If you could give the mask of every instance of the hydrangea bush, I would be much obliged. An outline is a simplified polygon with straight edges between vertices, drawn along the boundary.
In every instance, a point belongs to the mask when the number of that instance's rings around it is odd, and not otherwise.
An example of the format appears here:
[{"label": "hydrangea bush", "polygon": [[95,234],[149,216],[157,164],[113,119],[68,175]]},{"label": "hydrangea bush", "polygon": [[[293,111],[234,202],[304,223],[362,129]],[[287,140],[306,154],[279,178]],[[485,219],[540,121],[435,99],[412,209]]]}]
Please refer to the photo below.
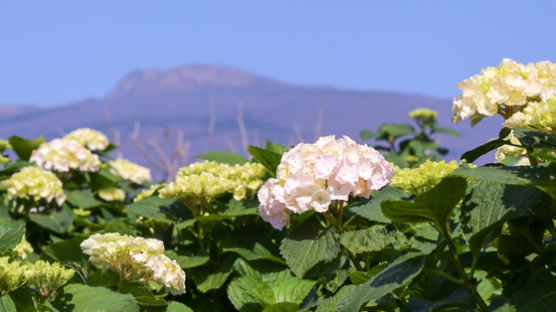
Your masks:
[{"label": "hydrangea bush", "polygon": [[[92,129],[78,129],[61,138],[30,140],[15,136],[0,141],[0,307],[7,311],[422,311],[553,311],[556,286],[556,224],[556,154],[555,65],[547,61],[524,65],[505,58],[498,67],[489,68],[459,84],[462,94],[454,99],[453,122],[471,118],[472,123],[496,114],[504,118],[500,132],[490,141],[463,154],[460,161],[441,159],[448,152],[435,141],[441,133],[457,136],[457,132],[437,125],[445,118],[432,109],[419,108],[409,112],[410,124],[382,124],[377,131],[362,130],[360,138],[374,145],[359,144],[348,137],[324,136],[314,142],[288,146],[268,141],[263,147],[248,146],[249,158],[219,150],[197,156],[201,160],[179,170],[172,182],[153,181],[149,169],[122,158],[112,160],[109,151],[115,148],[102,133]],[[472,164],[481,157],[494,162],[481,166]],[[496,150],[494,158],[484,154]]]}]

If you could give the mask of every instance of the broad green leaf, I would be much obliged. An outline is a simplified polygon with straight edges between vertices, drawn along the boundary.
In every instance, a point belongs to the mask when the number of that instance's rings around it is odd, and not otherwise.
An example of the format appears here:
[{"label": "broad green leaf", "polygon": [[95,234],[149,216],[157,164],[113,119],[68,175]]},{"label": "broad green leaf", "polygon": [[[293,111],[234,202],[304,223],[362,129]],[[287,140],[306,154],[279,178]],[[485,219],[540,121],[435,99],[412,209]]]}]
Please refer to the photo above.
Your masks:
[{"label": "broad green leaf", "polygon": [[474,255],[478,255],[489,235],[494,230],[502,226],[502,224],[516,215],[520,212],[528,209],[539,197],[540,191],[532,187],[524,186],[505,185],[486,181],[475,181],[469,184],[469,192],[464,201],[462,207],[462,219],[466,220],[462,228],[468,237],[470,248]]},{"label": "broad green leaf", "polygon": [[441,127],[434,125],[431,128],[433,132],[445,134],[458,138],[460,138],[461,137],[459,133],[457,131],[447,128]]},{"label": "broad green leaf", "polygon": [[0,169],[0,175],[4,175],[8,176],[11,175],[16,172],[20,171],[21,168],[33,165],[34,164],[26,161],[18,160],[14,162],[7,163],[1,171]]},{"label": "broad green leaf", "polygon": [[474,162],[477,159],[483,155],[491,151],[508,143],[510,142],[502,139],[496,139],[488,142],[472,150],[465,152],[461,157],[462,160],[465,160],[470,163]]},{"label": "broad green leaf", "polygon": [[97,311],[110,312],[138,312],[139,308],[135,299],[131,294],[122,294],[115,292],[103,287],[92,287],[81,284],[69,284],[58,291],[55,299],[52,303],[53,306],[62,311],[85,312]]},{"label": "broad green leaf", "polygon": [[0,220],[0,247],[13,248],[20,243],[25,232],[25,222],[16,221]]},{"label": "broad green leaf", "polygon": [[493,298],[491,311],[496,312],[539,312],[554,311],[554,307],[556,307],[556,278],[553,273],[547,270],[537,270],[531,275],[526,284],[521,287],[507,299],[503,295]]},{"label": "broad green leaf", "polygon": [[127,213],[133,220],[140,216],[157,221],[166,221],[177,222],[190,216],[188,209],[182,204],[171,199],[155,197],[149,197],[126,206]]},{"label": "broad green leaf", "polygon": [[240,155],[231,152],[223,151],[212,151],[195,157],[196,158],[209,161],[213,161],[226,164],[233,165],[237,164],[242,165],[249,162],[248,159]]},{"label": "broad green leaf", "polygon": [[16,307],[14,303],[9,295],[2,295],[4,296],[0,297],[0,312],[17,312]]},{"label": "broad green leaf", "polygon": [[306,272],[317,264],[323,262],[329,262],[335,259],[340,251],[340,247],[334,236],[332,229],[323,229],[319,224],[307,224],[295,230],[281,242],[280,251],[286,262],[294,274],[299,277],[303,277]]},{"label": "broad green leaf", "polygon": [[45,142],[44,136],[40,136],[37,140],[30,140],[22,138],[18,136],[10,136],[8,140],[13,150],[16,154],[21,160],[28,161],[34,149],[38,148],[41,144]]},{"label": "broad green leaf", "polygon": [[358,254],[367,252],[380,251],[387,248],[397,240],[399,239],[406,238],[399,232],[389,232],[383,225],[377,225],[368,228],[343,232],[340,237],[340,243],[348,250],[354,254]]},{"label": "broad green leaf", "polygon": [[447,297],[439,300],[432,301],[428,300],[415,296],[410,296],[406,307],[407,311],[416,312],[445,311],[466,311],[461,309],[463,307],[468,307],[467,311],[471,311],[476,310],[474,308],[475,304],[468,291],[462,286],[457,288],[454,292]]},{"label": "broad green leaf", "polygon": [[382,132],[381,137],[387,138],[387,136],[392,136],[396,138],[402,136],[411,134],[415,134],[415,130],[412,125],[404,124],[400,124],[386,123],[382,125],[381,125],[379,129],[379,133]]},{"label": "broad green leaf", "polygon": [[457,176],[505,184],[520,185],[528,185],[556,178],[556,174],[549,168],[543,167],[533,167],[521,166],[515,167],[493,166],[488,166],[472,168],[463,166],[461,166],[449,175],[451,176]]},{"label": "broad green leaf", "polygon": [[399,200],[409,198],[411,195],[400,189],[388,186],[378,191],[374,191],[371,198],[358,205],[352,206],[348,209],[358,215],[371,221],[383,223],[390,223],[391,221],[383,215],[381,208],[381,203],[386,200]]},{"label": "broad green leaf", "polygon": [[82,236],[76,236],[76,237],[69,239],[50,244],[43,249],[41,257],[44,259],[56,261],[66,265],[75,266],[84,266],[88,264],[88,256],[83,253],[80,245],[86,237]]},{"label": "broad green leaf", "polygon": [[291,146],[288,146],[277,143],[267,140],[266,139],[265,148],[265,149],[270,151],[281,155],[291,149]]},{"label": "broad green leaf", "polygon": [[33,296],[31,290],[28,285],[23,285],[25,286],[20,287],[14,291],[10,292],[9,296],[15,305],[18,312],[36,312],[36,309],[34,305],[34,301]]},{"label": "broad green leaf", "polygon": [[193,312],[193,310],[181,303],[173,301],[172,301],[170,302],[169,302],[165,312]]},{"label": "broad green leaf", "polygon": [[284,261],[279,256],[279,252],[270,239],[263,235],[258,235],[254,232],[250,232],[246,230],[238,230],[231,233],[221,242],[222,252],[233,252],[238,254],[248,261],[260,260],[265,259],[281,263]]},{"label": "broad green leaf", "polygon": [[132,282],[127,280],[123,280],[121,285],[121,293],[131,294],[135,299],[140,306],[154,307],[161,306],[166,306],[166,301],[162,298],[154,296],[151,291],[146,288],[138,282]]},{"label": "broad green leaf", "polygon": [[103,168],[96,172],[89,173],[91,181],[90,183],[91,191],[95,192],[101,189],[114,186],[121,180],[118,176],[114,175],[110,170],[110,168]]},{"label": "broad green leaf", "polygon": [[543,132],[533,131],[521,129],[514,129],[514,135],[516,136],[523,146],[530,148],[536,149],[540,149],[547,148],[552,150],[556,148],[556,135],[548,132]]},{"label": "broad green leaf", "polygon": [[552,162],[556,162],[556,151],[554,150],[543,149],[532,153],[530,153],[530,156],[544,160]]},{"label": "broad green leaf", "polygon": [[276,177],[276,170],[281,160],[282,155],[262,148],[254,146],[248,146],[246,150],[251,154],[254,160],[262,164],[266,169],[271,176]]},{"label": "broad green leaf", "polygon": [[340,301],[344,298],[352,291],[357,287],[354,285],[346,285],[340,289],[337,293],[332,296],[327,298],[320,296],[317,302],[317,307],[315,311],[318,312],[334,312],[338,311],[338,305]]},{"label": "broad green leaf", "polygon": [[366,130],[362,130],[360,133],[360,138],[364,141],[374,138],[378,136],[378,133],[372,131]]},{"label": "broad green leaf", "polygon": [[65,204],[64,207],[60,210],[53,211],[47,214],[43,213],[30,213],[29,216],[30,221],[44,228],[52,231],[56,233],[61,234],[65,233],[71,227],[73,223],[73,214],[69,208]]},{"label": "broad green leaf", "polygon": [[410,281],[421,272],[424,265],[425,254],[415,251],[404,251],[395,258],[378,274],[368,281],[358,286],[341,300],[338,306],[340,311],[346,312],[357,311],[368,302],[377,300],[392,291],[404,285]]},{"label": "broad green leaf", "polygon": [[194,253],[190,252],[186,253],[181,253],[177,254],[174,250],[166,250],[165,253],[168,257],[174,260],[179,264],[182,269],[187,269],[201,266],[205,264],[210,260],[210,256],[205,252]]},{"label": "broad green leaf", "polygon": [[226,281],[230,275],[233,271],[233,264],[235,260],[235,257],[225,256],[218,264],[216,267],[208,267],[204,266],[191,271],[190,277],[194,281],[197,288],[200,292],[204,293],[210,290],[220,288]]},{"label": "broad green leaf", "polygon": [[267,307],[262,311],[264,312],[297,312],[299,309],[299,304],[294,303],[290,302],[283,302],[275,304],[274,304]]},{"label": "broad green leaf", "polygon": [[90,190],[86,189],[84,190],[78,190],[70,191],[66,190],[64,191],[67,197],[67,201],[71,204],[76,207],[85,209],[89,208],[98,207],[103,203],[95,199],[93,194]]}]

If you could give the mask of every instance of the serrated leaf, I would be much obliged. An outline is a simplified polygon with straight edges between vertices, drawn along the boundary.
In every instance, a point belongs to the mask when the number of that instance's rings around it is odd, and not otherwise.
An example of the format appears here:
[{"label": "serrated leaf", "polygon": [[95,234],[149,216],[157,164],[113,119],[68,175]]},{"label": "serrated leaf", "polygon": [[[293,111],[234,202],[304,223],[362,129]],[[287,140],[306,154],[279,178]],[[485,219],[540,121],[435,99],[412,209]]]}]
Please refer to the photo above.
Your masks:
[{"label": "serrated leaf", "polygon": [[461,166],[452,172],[449,176],[456,176],[465,177],[477,180],[482,180],[504,184],[519,185],[534,185],[534,184],[556,179],[556,175],[550,168],[544,167],[533,167],[521,166],[515,167],[493,166],[488,166],[472,168],[464,166]]},{"label": "serrated leaf", "polygon": [[388,218],[383,215],[381,208],[381,203],[386,200],[399,200],[408,198],[412,195],[400,189],[388,186],[378,191],[374,191],[371,198],[365,201],[361,204],[349,207],[349,210],[362,217],[374,222],[387,223],[392,222]]},{"label": "serrated leaf", "polygon": [[276,170],[281,160],[282,155],[262,148],[254,146],[248,146],[246,149],[252,156],[254,160],[262,164],[270,175],[274,178],[276,175]]},{"label": "serrated leaf", "polygon": [[400,239],[400,236],[395,234],[402,234],[398,232],[389,232],[383,225],[378,225],[363,229],[343,232],[340,237],[340,243],[348,250],[354,254],[358,254],[362,253],[382,250],[396,241],[396,239]]},{"label": "serrated leaf", "polygon": [[264,312],[297,312],[299,308],[299,304],[294,303],[290,302],[283,302],[275,304],[274,304],[267,307],[262,311]]},{"label": "serrated leaf", "polygon": [[288,146],[277,143],[267,140],[266,139],[265,148],[265,149],[270,151],[281,155],[291,149],[291,146]]},{"label": "serrated leaf", "polygon": [[100,206],[103,203],[97,200],[96,200],[93,194],[90,190],[86,189],[87,190],[78,190],[70,191],[64,190],[65,195],[66,193],[67,201],[75,207],[86,209]]},{"label": "serrated leaf", "polygon": [[548,132],[542,132],[520,129],[514,129],[514,134],[518,139],[522,145],[529,148],[536,149],[540,149],[547,148],[552,150],[556,148],[556,135]]},{"label": "serrated leaf", "polygon": [[129,281],[124,279],[121,283],[120,290],[121,293],[131,294],[135,299],[139,305],[143,306],[152,307],[166,306],[166,301],[162,298],[154,296],[151,291],[146,288],[142,285],[136,282]]},{"label": "serrated leaf", "polygon": [[172,301],[170,302],[169,302],[165,312],[193,312],[193,310],[181,303],[173,301]]},{"label": "serrated leaf", "polygon": [[379,135],[375,132],[367,130],[362,130],[360,133],[360,138],[365,141],[376,137]]},{"label": "serrated leaf", "polygon": [[346,285],[340,289],[337,293],[332,296],[327,298],[320,296],[317,302],[317,307],[315,311],[318,312],[334,312],[338,311],[338,306],[339,302],[352,291],[357,287],[354,285]]},{"label": "serrated leaf", "polygon": [[196,158],[209,161],[213,161],[226,164],[233,165],[237,164],[242,165],[249,162],[248,159],[240,155],[231,152],[223,151],[213,151],[194,157]]},{"label": "serrated leaf", "polygon": [[204,266],[191,271],[190,277],[194,281],[197,288],[200,292],[204,293],[210,290],[220,288],[226,281],[230,275],[233,271],[233,264],[236,258],[227,255],[218,263],[216,267],[208,267]]},{"label": "serrated leaf", "polygon": [[286,262],[292,271],[296,276],[301,277],[310,269],[320,262],[329,262],[335,259],[340,250],[339,242],[337,242],[331,229],[323,229],[319,224],[307,224],[295,230],[282,241],[280,247],[280,251]]},{"label": "serrated leaf", "polygon": [[338,306],[340,311],[346,312],[357,311],[367,302],[379,299],[390,292],[404,285],[410,281],[421,272],[424,265],[425,254],[415,251],[404,251],[395,258],[379,273],[370,280],[358,286],[341,300]]},{"label": "serrated leaf", "polygon": [[25,232],[25,223],[17,221],[0,220],[0,247],[5,247],[11,249],[18,245],[20,243]]},{"label": "serrated leaf", "polygon": [[222,252],[233,252],[241,256],[245,259],[249,261],[261,260],[264,259],[274,261],[280,263],[285,263],[279,256],[278,249],[273,245],[271,240],[267,236],[257,235],[256,233],[245,230],[238,230],[231,233],[221,242]]},{"label": "serrated leaf", "polygon": [[10,136],[8,140],[13,150],[16,154],[21,160],[28,161],[34,149],[38,148],[41,144],[45,142],[44,136],[40,136],[37,140],[30,140],[22,138],[18,136]]},{"label": "serrated leaf", "polygon": [[381,125],[379,129],[379,133],[382,132],[380,137],[386,136],[385,138],[388,136],[392,136],[396,138],[402,136],[411,134],[415,134],[415,130],[412,125],[404,124],[400,124],[386,123],[382,125]]},{"label": "serrated leaf", "polygon": [[477,256],[491,232],[497,228],[501,227],[503,223],[515,216],[520,212],[528,209],[539,197],[540,191],[532,187],[524,186],[505,185],[486,181],[475,181],[469,184],[469,192],[464,201],[462,207],[462,219],[466,220],[462,228],[468,237],[470,248],[472,253]]},{"label": "serrated leaf", "polygon": [[200,251],[197,253],[190,252],[177,254],[174,250],[166,250],[165,253],[170,259],[175,260],[179,264],[182,269],[186,269],[193,268],[201,266],[205,264],[210,260],[210,256],[206,252]]},{"label": "serrated leaf", "polygon": [[140,216],[157,221],[162,221],[177,222],[183,219],[190,217],[190,214],[187,208],[182,204],[171,199],[155,197],[149,197],[126,206],[127,213],[133,220]]},{"label": "serrated leaf", "polygon": [[554,162],[556,162],[556,151],[553,150],[543,149],[532,153],[530,153],[530,156],[547,161]]},{"label": "serrated leaf", "polygon": [[61,210],[56,210],[49,213],[30,213],[29,216],[30,221],[44,228],[52,231],[59,234],[62,234],[68,231],[68,229],[72,226],[73,222],[73,214],[65,204]]},{"label": "serrated leaf", "polygon": [[501,139],[497,139],[490,141],[478,147],[464,153],[461,157],[462,160],[465,160],[470,163],[474,162],[477,159],[483,155],[487,153],[508,143],[509,143],[509,141]]},{"label": "serrated leaf", "polygon": [[0,312],[17,312],[16,307],[14,303],[9,295],[2,295],[4,296],[0,297]]},{"label": "serrated leaf", "polygon": [[503,295],[493,298],[491,308],[491,312],[540,312],[553,311],[556,304],[556,278],[549,270],[538,270],[532,273],[526,284],[521,287],[507,299]]},{"label": "serrated leaf", "polygon": [[83,253],[80,246],[82,242],[86,237],[82,236],[78,236],[73,238],[53,243],[45,247],[42,251],[41,257],[44,259],[56,261],[66,265],[75,266],[85,266],[88,262],[88,256]]},{"label": "serrated leaf", "polygon": [[95,311],[112,312],[139,312],[139,308],[133,296],[129,294],[122,294],[115,292],[103,287],[92,287],[81,284],[69,284],[58,291],[55,299],[52,303],[53,306],[62,311],[85,312]]}]

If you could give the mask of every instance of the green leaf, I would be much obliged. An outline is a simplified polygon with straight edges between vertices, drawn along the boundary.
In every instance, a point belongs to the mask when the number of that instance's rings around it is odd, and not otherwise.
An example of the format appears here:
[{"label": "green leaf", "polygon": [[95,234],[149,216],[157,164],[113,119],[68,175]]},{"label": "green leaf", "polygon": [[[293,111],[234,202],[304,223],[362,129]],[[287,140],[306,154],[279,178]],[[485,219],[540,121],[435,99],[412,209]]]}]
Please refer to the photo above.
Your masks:
[{"label": "green leaf", "polygon": [[154,307],[159,306],[166,306],[166,301],[162,298],[153,296],[152,292],[139,283],[126,280],[122,280],[121,289],[121,293],[131,294],[135,299],[140,306]]},{"label": "green leaf", "polygon": [[410,281],[421,272],[424,265],[425,256],[421,253],[416,251],[404,251],[395,258],[378,274],[368,281],[358,286],[345,297],[339,304],[339,310],[344,312],[357,311],[365,304],[370,301],[374,301],[382,297],[392,291],[404,285]]},{"label": "green leaf", "polygon": [[529,148],[536,149],[544,149],[542,148],[555,149],[556,147],[556,135],[548,132],[543,132],[533,131],[521,129],[514,129],[514,134],[518,139],[522,145]]},{"label": "green leaf", "polygon": [[270,151],[281,155],[291,149],[291,146],[288,146],[277,143],[267,140],[266,139],[265,148],[265,149]]},{"label": "green leaf", "polygon": [[91,179],[90,185],[91,191],[95,192],[101,189],[115,186],[121,179],[117,176],[110,172],[110,168],[106,167],[101,169],[97,172],[93,172],[89,174]]},{"label": "green leaf", "polygon": [[521,166],[515,167],[493,166],[488,166],[472,168],[464,166],[461,166],[448,176],[456,176],[465,177],[473,179],[494,182],[503,184],[522,185],[528,185],[550,180],[556,179],[556,175],[550,168],[542,167],[533,167]]},{"label": "green leaf", "polygon": [[532,153],[530,153],[530,156],[544,160],[552,162],[556,162],[556,151],[552,150],[543,149]]},{"label": "green leaf", "polygon": [[44,228],[52,231],[56,233],[61,234],[65,233],[71,227],[73,223],[73,214],[69,208],[65,204],[62,209],[53,211],[47,214],[41,213],[30,213],[29,216],[30,221]]},{"label": "green leaf", "polygon": [[303,277],[306,272],[317,264],[323,262],[329,262],[335,259],[341,249],[334,236],[332,229],[323,229],[319,224],[306,224],[295,230],[281,242],[280,251],[286,262],[294,274],[299,277]]},{"label": "green leaf", "polygon": [[126,209],[130,218],[135,219],[140,216],[157,221],[165,221],[176,222],[189,217],[188,209],[182,204],[171,199],[156,197],[149,197],[126,206]]},{"label": "green leaf", "polygon": [[169,302],[169,303],[165,312],[193,312],[193,310],[181,303],[173,301]]},{"label": "green leaf", "polygon": [[83,190],[76,190],[72,191],[64,190],[67,197],[67,201],[75,207],[80,208],[86,209],[100,206],[103,203],[95,199],[93,194],[90,190],[87,189]]},{"label": "green leaf", "polygon": [[441,182],[432,189],[422,194],[415,198],[414,202],[400,201],[384,201],[382,204],[382,211],[385,216],[395,221],[402,223],[408,223],[431,222],[440,230],[444,229],[452,211],[465,194],[467,184],[464,178],[444,178]]},{"label": "green leaf", "polygon": [[0,247],[4,247],[12,249],[20,243],[25,232],[25,222],[16,221],[0,220]]},{"label": "green leaf", "polygon": [[459,138],[461,137],[459,133],[459,132],[456,131],[448,128],[441,127],[434,125],[431,128],[433,132],[437,133],[441,133],[449,135],[454,137]]},{"label": "green leaf", "polygon": [[11,175],[16,172],[20,171],[21,168],[33,165],[34,164],[26,161],[18,160],[17,161],[8,163],[5,166],[1,171],[0,169],[0,175]]},{"label": "green leaf", "polygon": [[399,232],[389,232],[384,225],[376,225],[363,229],[343,232],[340,237],[340,243],[348,250],[354,254],[359,254],[367,252],[379,251],[385,249],[399,239],[404,236]]},{"label": "green leaf", "polygon": [[88,263],[88,256],[83,253],[80,246],[81,242],[87,237],[81,236],[76,236],[76,237],[69,239],[53,243],[45,247],[42,251],[41,257],[49,260],[53,260],[74,267],[85,267]]},{"label": "green leaf", "polygon": [[85,312],[95,311],[112,312],[139,312],[139,308],[133,296],[129,294],[122,294],[115,292],[103,287],[92,287],[81,284],[70,284],[57,291],[56,299],[52,302],[53,306],[62,311]]},{"label": "green leaf", "polygon": [[2,295],[4,296],[0,297],[0,312],[17,312],[16,307],[14,303],[9,295]]},{"label": "green leaf", "polygon": [[204,293],[210,290],[220,288],[226,281],[230,275],[233,271],[233,265],[235,258],[228,255],[222,260],[218,263],[217,267],[201,267],[191,271],[191,279],[194,281],[197,288],[200,292]]},{"label": "green leaf", "polygon": [[249,162],[248,159],[240,155],[231,152],[223,151],[212,151],[195,157],[196,158],[209,161],[213,161],[226,164],[233,165],[237,164],[242,165]]},{"label": "green leaf", "polygon": [[36,312],[36,309],[34,305],[34,301],[33,296],[31,290],[28,285],[23,285],[25,286],[20,287],[14,291],[10,292],[9,295],[16,307],[18,312]]},{"label": "green leaf", "polygon": [[386,223],[390,223],[391,221],[383,215],[381,208],[381,203],[386,200],[397,200],[406,199],[412,195],[400,189],[388,186],[378,191],[374,191],[371,198],[365,201],[361,204],[349,207],[349,210],[362,217],[374,222]]},{"label": "green leaf", "polygon": [[411,134],[415,134],[415,130],[412,125],[404,124],[400,124],[386,123],[382,125],[381,125],[379,129],[379,132],[383,132],[384,134],[381,134],[381,138],[385,134],[387,139],[387,136],[392,136],[396,138],[402,136]]},{"label": "green leaf", "polygon": [[512,218],[522,211],[527,210],[539,197],[540,191],[532,187],[524,186],[505,185],[486,181],[475,181],[469,184],[469,192],[464,201],[462,207],[462,220],[465,220],[463,228],[464,233],[468,236],[469,245],[472,253],[477,256],[491,232],[503,225],[503,223]]},{"label": "green leaf", "polygon": [[199,251],[198,253],[188,252],[178,254],[174,251],[170,250],[166,250],[165,253],[168,257],[174,260],[179,264],[182,269],[187,269],[201,266],[205,264],[210,260],[210,256],[205,251]]},{"label": "green leaf", "polygon": [[509,143],[509,141],[501,139],[494,139],[472,150],[465,152],[461,157],[462,160],[465,160],[470,163],[474,162],[477,159],[481,156],[487,153],[508,143]]},{"label": "green leaf", "polygon": [[288,302],[283,302],[275,304],[274,304],[265,308],[262,312],[297,312],[299,309],[299,304]]},{"label": "green leaf", "polygon": [[254,160],[260,163],[264,166],[271,176],[276,177],[276,170],[281,160],[282,155],[262,148],[254,146],[248,146],[246,149],[253,157]]},{"label": "green leaf", "polygon": [[527,282],[508,298],[505,298],[503,295],[493,298],[491,311],[496,312],[540,312],[553,311],[556,304],[556,278],[553,273],[547,270],[538,270],[532,273]]},{"label": "green leaf", "polygon": [[222,252],[234,252],[241,256],[248,261],[252,261],[265,259],[280,263],[285,263],[279,256],[278,250],[267,236],[259,235],[253,231],[243,230],[237,230],[227,235],[221,243],[222,245]]},{"label": "green leaf", "polygon": [[347,285],[342,287],[338,292],[331,297],[326,298],[322,296],[318,298],[316,312],[334,312],[338,311],[338,305],[341,301],[344,298],[352,291],[357,287],[354,285]]},{"label": "green leaf", "polygon": [[360,133],[360,138],[364,141],[374,138],[378,136],[378,133],[372,131],[366,130],[362,130]]},{"label": "green leaf", "polygon": [[10,136],[8,140],[13,149],[16,154],[21,160],[28,161],[34,149],[38,148],[41,144],[45,142],[44,136],[40,136],[37,140],[29,140],[22,138],[18,136]]}]

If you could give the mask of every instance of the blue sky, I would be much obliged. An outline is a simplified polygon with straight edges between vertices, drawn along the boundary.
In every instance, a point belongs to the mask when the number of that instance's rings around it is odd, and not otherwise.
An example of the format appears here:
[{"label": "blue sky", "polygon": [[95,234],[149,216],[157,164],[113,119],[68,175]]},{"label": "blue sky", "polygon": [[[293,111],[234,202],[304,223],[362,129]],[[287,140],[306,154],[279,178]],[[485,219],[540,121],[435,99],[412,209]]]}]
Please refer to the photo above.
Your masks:
[{"label": "blue sky", "polygon": [[136,0],[82,1],[22,1],[0,2],[0,103],[26,103],[44,106],[58,105],[89,97],[102,97],[127,73],[134,70],[155,68],[164,69],[187,64],[213,64],[228,65],[287,82],[314,85],[329,85],[353,89],[388,90],[424,94],[447,98],[459,95],[455,83],[478,72],[484,67],[497,65],[504,56],[523,62],[546,60],[556,61],[556,20],[556,1],[328,1],[320,0],[242,1],[140,1]]}]

